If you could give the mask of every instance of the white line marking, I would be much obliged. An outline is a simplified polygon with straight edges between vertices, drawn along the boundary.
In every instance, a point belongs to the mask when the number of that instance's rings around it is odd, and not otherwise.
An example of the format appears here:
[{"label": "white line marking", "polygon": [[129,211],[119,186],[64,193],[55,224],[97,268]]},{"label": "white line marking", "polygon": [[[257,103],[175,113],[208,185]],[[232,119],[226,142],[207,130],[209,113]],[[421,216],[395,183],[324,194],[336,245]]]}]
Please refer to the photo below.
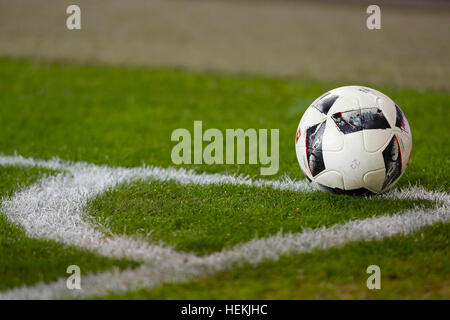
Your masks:
[{"label": "white line marking", "polygon": [[183,184],[229,184],[253,186],[257,187],[270,186],[276,189],[284,189],[306,192],[312,191],[305,181],[294,181],[287,178],[278,181],[256,180],[241,176],[199,173],[190,170],[154,167],[129,168],[98,166],[86,163],[72,163],[55,159],[47,161],[30,159],[19,156],[0,156],[0,166],[9,165],[39,167],[66,171],[55,176],[45,178],[38,183],[15,194],[11,198],[3,200],[2,209],[8,218],[24,227],[28,236],[38,238],[46,238],[94,251],[101,255],[119,258],[123,257],[146,261],[140,267],[121,272],[117,270],[83,276],[83,290],[70,291],[66,289],[65,278],[49,284],[40,283],[34,286],[17,288],[8,291],[0,292],[0,299],[48,299],[62,297],[81,297],[95,294],[103,295],[109,291],[120,292],[144,287],[149,288],[169,282],[188,280],[194,277],[205,276],[246,263],[257,264],[267,259],[276,260],[283,254],[296,254],[317,249],[326,249],[354,241],[380,239],[398,234],[407,234],[437,222],[446,222],[450,220],[449,206],[450,202],[450,195],[444,192],[428,191],[422,188],[413,187],[400,191],[394,191],[384,196],[395,199],[426,199],[437,202],[432,209],[417,209],[392,215],[353,221],[327,228],[320,228],[293,234],[279,234],[268,238],[258,239],[204,257],[178,252],[168,247],[150,244],[142,240],[121,236],[107,238],[83,217],[83,209],[88,199],[116,185],[137,179],[153,179],[161,181],[171,180]]}]

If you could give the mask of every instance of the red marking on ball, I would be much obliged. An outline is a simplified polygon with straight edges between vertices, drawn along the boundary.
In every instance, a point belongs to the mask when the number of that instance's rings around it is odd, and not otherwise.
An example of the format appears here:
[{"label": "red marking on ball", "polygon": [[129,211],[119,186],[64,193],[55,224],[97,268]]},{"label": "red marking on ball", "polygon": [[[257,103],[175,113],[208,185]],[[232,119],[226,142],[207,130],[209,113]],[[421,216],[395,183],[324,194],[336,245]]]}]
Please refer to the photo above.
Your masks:
[{"label": "red marking on ball", "polygon": [[296,142],[297,143],[301,135],[301,129],[297,129],[299,130],[297,131],[295,140]]}]

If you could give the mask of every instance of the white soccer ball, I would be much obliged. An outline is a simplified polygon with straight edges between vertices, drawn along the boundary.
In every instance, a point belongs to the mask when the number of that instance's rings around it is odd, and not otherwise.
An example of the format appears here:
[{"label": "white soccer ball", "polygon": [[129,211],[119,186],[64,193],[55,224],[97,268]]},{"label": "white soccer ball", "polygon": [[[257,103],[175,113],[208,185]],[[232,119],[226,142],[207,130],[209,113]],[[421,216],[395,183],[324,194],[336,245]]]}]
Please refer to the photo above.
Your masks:
[{"label": "white soccer ball", "polygon": [[298,126],[296,137],[296,152],[298,161],[303,172],[307,178],[316,188],[334,193],[356,195],[362,196],[381,193],[391,189],[398,181],[406,169],[410,157],[412,146],[412,138],[410,129],[407,119],[401,110],[389,97],[378,91],[370,88],[359,86],[347,86],[334,89],[324,94],[311,104],[304,114]]}]

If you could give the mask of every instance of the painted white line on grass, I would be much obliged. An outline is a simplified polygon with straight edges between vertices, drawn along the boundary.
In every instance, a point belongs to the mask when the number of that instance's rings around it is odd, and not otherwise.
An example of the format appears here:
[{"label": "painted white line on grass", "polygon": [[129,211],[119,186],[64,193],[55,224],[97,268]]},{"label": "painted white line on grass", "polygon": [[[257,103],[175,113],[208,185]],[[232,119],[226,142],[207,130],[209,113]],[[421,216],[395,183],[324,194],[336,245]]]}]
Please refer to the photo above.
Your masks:
[{"label": "painted white line on grass", "polygon": [[282,254],[293,254],[339,246],[352,241],[380,239],[398,234],[407,234],[437,222],[446,222],[450,220],[449,206],[450,196],[443,192],[428,191],[422,188],[412,187],[405,190],[390,192],[386,197],[397,199],[427,199],[437,202],[432,209],[418,209],[393,215],[354,221],[328,228],[321,228],[294,234],[282,234],[249,242],[205,257],[199,257],[192,254],[182,253],[161,245],[151,245],[144,241],[123,236],[107,238],[83,217],[83,209],[88,199],[118,184],[137,179],[153,179],[161,181],[171,180],[183,184],[197,184],[204,185],[221,183],[259,187],[270,186],[276,189],[284,189],[306,192],[311,190],[306,182],[286,179],[276,181],[264,180],[253,180],[247,177],[228,175],[197,173],[190,170],[154,167],[127,168],[100,166],[84,163],[65,162],[57,159],[45,161],[24,158],[20,156],[0,156],[0,165],[34,166],[66,171],[53,177],[49,177],[3,201],[2,210],[11,220],[23,226],[30,237],[53,239],[70,245],[74,245],[94,251],[102,255],[119,258],[123,257],[146,261],[143,265],[135,269],[122,271],[117,270],[83,277],[83,291],[70,291],[66,289],[65,278],[50,284],[39,284],[29,287],[18,288],[0,293],[0,299],[18,298],[49,299],[64,296],[73,296],[102,295],[109,291],[120,292],[144,287],[149,288],[169,282],[182,281],[194,277],[205,276],[246,263],[257,264],[266,259],[277,260]]},{"label": "painted white line on grass", "polygon": [[273,181],[263,180],[253,180],[247,177],[217,174],[197,173],[191,170],[146,166],[134,168],[99,166],[81,162],[77,163],[66,162],[56,159],[45,161],[26,158],[19,156],[0,156],[0,166],[10,165],[36,167],[65,171],[55,176],[51,176],[3,201],[3,210],[9,219],[18,224],[22,225],[29,237],[52,239],[60,242],[85,248],[106,256],[118,258],[127,258],[141,260],[158,260],[166,258],[179,259],[195,258],[193,254],[180,253],[166,247],[148,244],[148,242],[123,236],[105,237],[100,231],[93,228],[92,224],[83,217],[83,210],[87,200],[119,184],[138,179],[152,179],[160,181],[175,181],[182,184],[198,184],[202,185],[219,184],[229,184],[253,186],[259,187],[266,186],[271,186],[278,189],[288,189],[300,191],[309,190],[309,186],[303,181],[295,182],[289,179]]},{"label": "painted white line on grass", "polygon": [[6,166],[11,165],[29,167],[37,167],[55,170],[64,170],[73,173],[78,173],[82,171],[95,170],[102,170],[106,173],[116,174],[117,173],[125,178],[124,180],[135,179],[153,179],[161,181],[174,181],[183,184],[194,184],[203,185],[222,184],[245,185],[255,187],[272,187],[276,189],[306,192],[312,190],[306,180],[293,180],[289,177],[285,177],[279,180],[253,179],[247,176],[203,173],[198,173],[193,170],[158,167],[154,166],[145,166],[132,168],[100,166],[95,165],[85,162],[76,162],[64,161],[57,158],[49,160],[38,160],[31,158],[25,158],[19,155],[9,156],[0,154],[0,166]]}]

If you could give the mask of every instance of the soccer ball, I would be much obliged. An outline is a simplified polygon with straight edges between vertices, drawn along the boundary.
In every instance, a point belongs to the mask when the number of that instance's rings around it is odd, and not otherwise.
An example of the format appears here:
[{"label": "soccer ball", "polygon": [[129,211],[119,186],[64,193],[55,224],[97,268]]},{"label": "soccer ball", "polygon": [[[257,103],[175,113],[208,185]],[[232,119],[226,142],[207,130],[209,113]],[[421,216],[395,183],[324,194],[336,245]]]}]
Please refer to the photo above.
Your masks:
[{"label": "soccer ball", "polygon": [[295,140],[297,158],[302,171],[314,187],[332,193],[363,196],[382,193],[391,189],[397,182],[405,171],[410,157],[412,146],[412,137],[408,122],[403,112],[389,97],[378,91],[370,88],[359,86],[344,86],[327,92],[314,101],[305,112],[299,124]]}]

